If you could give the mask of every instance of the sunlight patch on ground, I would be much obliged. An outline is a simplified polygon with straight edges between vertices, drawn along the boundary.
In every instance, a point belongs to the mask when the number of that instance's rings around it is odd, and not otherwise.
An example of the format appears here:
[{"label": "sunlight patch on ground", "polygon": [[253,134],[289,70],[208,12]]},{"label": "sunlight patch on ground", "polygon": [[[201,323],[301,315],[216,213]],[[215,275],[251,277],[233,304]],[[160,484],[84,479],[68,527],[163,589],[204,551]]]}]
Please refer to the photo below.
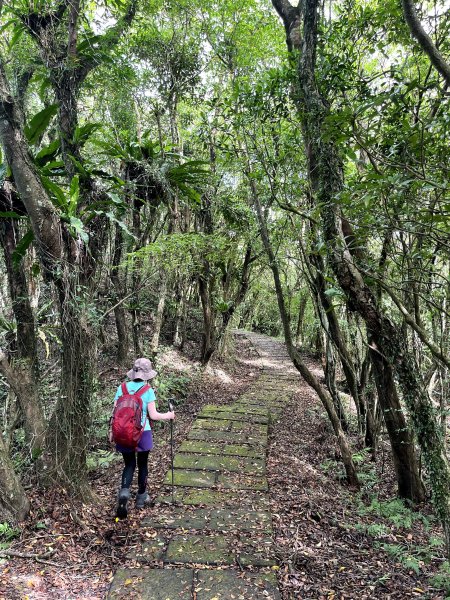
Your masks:
[{"label": "sunlight patch on ground", "polygon": [[159,366],[164,367],[170,367],[171,370],[182,371],[184,372],[189,371],[189,372],[200,368],[200,363],[191,361],[181,355],[177,350],[170,348],[166,348],[161,351],[158,357],[158,362]]},{"label": "sunlight patch on ground", "polygon": [[216,378],[220,381],[224,383],[233,383],[234,381],[232,377],[224,371],[224,370],[208,366],[205,370],[205,373],[212,376]]}]

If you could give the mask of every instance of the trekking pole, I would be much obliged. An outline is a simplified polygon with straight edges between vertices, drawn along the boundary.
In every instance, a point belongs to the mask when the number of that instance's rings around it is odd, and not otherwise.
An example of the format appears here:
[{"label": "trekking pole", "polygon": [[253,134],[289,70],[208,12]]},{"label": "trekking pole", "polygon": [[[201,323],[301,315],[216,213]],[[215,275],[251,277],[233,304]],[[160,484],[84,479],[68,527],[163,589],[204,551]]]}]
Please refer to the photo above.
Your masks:
[{"label": "trekking pole", "polygon": [[[170,436],[171,458],[171,463],[172,485],[172,506],[175,502],[174,501],[174,466],[173,445],[173,419],[171,419],[170,422]],[[170,401],[174,398],[170,398],[169,401],[169,410],[171,413],[174,409],[173,405]]]}]

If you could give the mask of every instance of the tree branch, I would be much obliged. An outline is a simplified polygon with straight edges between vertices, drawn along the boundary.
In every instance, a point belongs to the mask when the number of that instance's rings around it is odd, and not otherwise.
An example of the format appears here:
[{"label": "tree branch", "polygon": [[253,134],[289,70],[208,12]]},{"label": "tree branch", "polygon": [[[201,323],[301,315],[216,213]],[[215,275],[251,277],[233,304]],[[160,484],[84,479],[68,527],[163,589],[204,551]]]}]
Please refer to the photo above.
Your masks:
[{"label": "tree branch", "polygon": [[302,1],[300,1],[298,6],[296,7],[291,4],[289,0],[272,0],[272,4],[283,22],[286,33],[286,42],[288,47],[288,51],[291,52],[295,49],[299,49],[301,44],[301,37],[300,33],[301,29],[302,13]]},{"label": "tree branch", "polygon": [[21,15],[20,19],[27,28],[32,36],[33,37],[38,40],[43,32],[52,24],[60,22],[71,0],[61,0],[56,10],[46,14],[40,14],[36,12],[31,12]]},{"label": "tree branch", "polygon": [[[438,360],[450,370],[450,358],[445,355],[436,344],[429,340],[428,336],[425,330],[421,327],[388,285],[380,279],[376,278],[376,280],[390,297],[399,310],[408,325],[416,332],[420,339],[429,349],[435,358]],[[368,273],[366,274],[373,278],[372,274]]]},{"label": "tree branch", "polygon": [[404,17],[413,37],[417,40],[422,49],[428,56],[431,62],[439,73],[444,77],[447,85],[450,85],[450,66],[445,60],[431,39],[425,31],[418,17],[413,0],[402,0],[402,4]]},{"label": "tree branch", "polygon": [[80,66],[76,69],[77,77],[77,81],[82,82],[88,74],[99,62],[99,55],[112,49],[119,41],[125,30],[131,25],[137,10],[138,0],[130,0],[125,14],[115,25],[108,29],[99,42],[99,45],[95,54],[95,56],[87,56],[84,58],[80,58]]}]

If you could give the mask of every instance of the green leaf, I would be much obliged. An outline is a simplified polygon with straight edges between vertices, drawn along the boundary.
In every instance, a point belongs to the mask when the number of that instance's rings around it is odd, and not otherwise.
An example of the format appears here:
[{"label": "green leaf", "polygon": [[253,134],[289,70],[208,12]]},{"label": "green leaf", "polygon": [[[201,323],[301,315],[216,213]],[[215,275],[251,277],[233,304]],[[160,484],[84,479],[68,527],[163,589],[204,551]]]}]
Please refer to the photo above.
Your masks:
[{"label": "green leaf", "polygon": [[73,229],[76,235],[78,235],[83,241],[83,242],[87,244],[89,240],[89,238],[88,234],[84,228],[84,224],[83,223],[79,218],[71,216],[69,220],[70,225]]},{"label": "green leaf", "polygon": [[44,133],[48,126],[51,120],[56,113],[58,109],[58,104],[52,104],[39,112],[33,117],[29,123],[25,128],[25,134],[30,144],[36,144],[39,140],[40,136]]},{"label": "green leaf", "polygon": [[72,179],[70,184],[69,193],[68,215],[73,216],[76,214],[78,204],[80,188],[79,187],[79,175],[75,175]]},{"label": "green leaf", "polygon": [[44,147],[36,154],[35,158],[35,162],[40,165],[44,165],[49,161],[54,159],[59,152],[60,146],[60,140],[56,139],[48,145]]},{"label": "green leaf", "polygon": [[27,218],[24,216],[12,211],[0,211],[0,218],[13,218],[20,219]]},{"label": "green leaf", "polygon": [[80,174],[84,177],[88,178],[90,175],[80,161],[76,159],[73,155],[69,154],[66,156],[68,156],[72,163],[76,168],[79,174]]},{"label": "green leaf", "polygon": [[56,175],[65,175],[65,166],[63,161],[52,161],[41,167],[41,175],[53,176]]},{"label": "green leaf", "polygon": [[25,31],[25,27],[21,24],[20,24],[15,27],[14,32],[8,45],[9,50],[10,50],[18,43]]},{"label": "green leaf", "polygon": [[89,138],[93,132],[101,128],[101,124],[97,123],[87,123],[82,126],[77,127],[74,134],[74,142],[78,144],[83,145]]},{"label": "green leaf", "polygon": [[14,268],[19,266],[34,238],[34,233],[30,228],[27,232],[18,243],[13,253],[12,257]]},{"label": "green leaf", "polygon": [[53,203],[65,213],[69,212],[68,211],[68,206],[65,194],[63,190],[56,184],[47,177],[41,174],[41,180],[44,186],[49,193],[51,197]]},{"label": "green leaf", "polygon": [[333,288],[335,287],[325,290],[325,295],[326,295],[331,298],[334,297],[342,297],[343,295],[343,291],[338,288]]},{"label": "green leaf", "polygon": [[[113,222],[119,225],[120,228],[129,236],[134,239],[136,239],[136,238],[132,232],[128,229],[124,222],[116,218],[112,212],[105,212],[104,214]],[[101,213],[96,213],[99,214]]]}]

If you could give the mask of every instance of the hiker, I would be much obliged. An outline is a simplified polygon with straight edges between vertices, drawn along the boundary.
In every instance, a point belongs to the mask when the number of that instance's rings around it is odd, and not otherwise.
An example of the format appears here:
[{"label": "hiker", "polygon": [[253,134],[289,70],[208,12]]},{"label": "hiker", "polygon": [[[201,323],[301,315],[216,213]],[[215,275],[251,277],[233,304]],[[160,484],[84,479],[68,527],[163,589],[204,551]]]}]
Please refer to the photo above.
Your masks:
[{"label": "hiker", "polygon": [[[142,411],[141,428],[137,429],[137,447],[133,449],[133,443],[128,441],[126,446],[116,442],[116,450],[122,453],[125,465],[122,474],[121,487],[118,498],[117,517],[122,518],[127,518],[127,503],[130,498],[130,488],[136,466],[138,466],[138,491],[135,504],[136,508],[142,508],[149,500],[147,489],[148,461],[149,452],[153,449],[153,439],[150,420],[170,420],[175,418],[175,412],[158,413],[155,404],[156,396],[150,382],[158,373],[153,370],[151,360],[144,358],[137,358],[133,367],[127,374],[128,381],[123,383],[117,390],[114,405],[115,409],[118,399],[125,394],[134,397],[139,396],[142,400]],[[109,440],[113,442],[114,415],[110,422]]]}]

